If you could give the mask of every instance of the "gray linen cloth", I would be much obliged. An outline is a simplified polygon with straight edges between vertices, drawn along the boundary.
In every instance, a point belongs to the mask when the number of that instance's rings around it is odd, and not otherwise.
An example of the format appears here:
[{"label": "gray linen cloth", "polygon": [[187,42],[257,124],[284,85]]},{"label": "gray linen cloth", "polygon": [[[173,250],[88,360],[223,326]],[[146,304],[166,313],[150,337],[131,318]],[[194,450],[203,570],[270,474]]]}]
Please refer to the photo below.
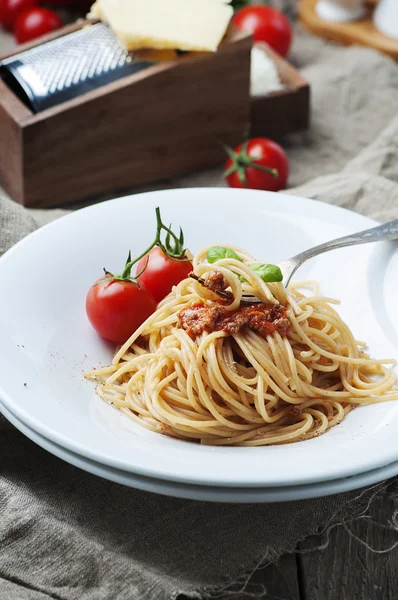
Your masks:
[{"label": "gray linen cloth", "polygon": [[[347,521],[363,514],[372,498],[396,489],[395,481],[369,489],[321,499],[283,504],[259,505],[225,505],[179,500],[141,492],[108,482],[72,467],[39,448],[3,420],[0,436],[0,599],[17,600],[171,600],[183,592],[190,598],[200,598],[212,592],[224,593],[229,585],[249,573],[257,566],[274,561],[283,553],[293,551],[299,541],[336,522]],[[291,164],[290,192],[345,207],[382,220],[398,217],[398,66],[389,59],[370,50],[357,48],[341,49],[302,34],[298,34],[292,58],[311,82],[313,95],[313,119],[311,131],[285,140]],[[40,225],[61,215],[63,211],[26,211],[8,200],[3,193],[0,197],[0,253]],[[199,175],[170,182],[170,186],[223,185],[220,168]]]}]

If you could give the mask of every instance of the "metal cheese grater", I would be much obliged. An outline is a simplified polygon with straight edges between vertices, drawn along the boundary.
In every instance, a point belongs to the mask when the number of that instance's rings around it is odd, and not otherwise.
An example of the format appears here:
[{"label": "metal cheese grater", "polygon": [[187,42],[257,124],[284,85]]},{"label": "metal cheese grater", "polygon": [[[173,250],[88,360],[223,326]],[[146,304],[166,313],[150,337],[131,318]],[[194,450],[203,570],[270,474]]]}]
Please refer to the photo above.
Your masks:
[{"label": "metal cheese grater", "polygon": [[0,74],[2,79],[25,104],[34,112],[38,112],[121,78],[149,67],[155,63],[147,61],[135,61],[121,46],[113,32],[103,22],[86,27],[12,56],[0,62]]}]

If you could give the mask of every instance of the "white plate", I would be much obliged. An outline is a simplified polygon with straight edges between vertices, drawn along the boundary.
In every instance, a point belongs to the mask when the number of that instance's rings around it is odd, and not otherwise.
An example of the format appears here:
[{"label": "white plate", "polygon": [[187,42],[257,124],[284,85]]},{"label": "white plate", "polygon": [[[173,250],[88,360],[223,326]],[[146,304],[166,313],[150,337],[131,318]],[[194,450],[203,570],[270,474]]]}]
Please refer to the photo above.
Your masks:
[{"label": "white plate", "polygon": [[240,488],[209,486],[198,486],[149,478],[109,467],[82,457],[58,445],[37,433],[15,417],[0,404],[0,409],[9,421],[30,439],[59,458],[83,470],[95,475],[126,486],[149,492],[181,498],[199,501],[207,501],[227,503],[259,503],[282,502],[301,500],[327,496],[354,490],[375,484],[395,476],[398,472],[398,462],[372,471],[348,478],[322,483],[297,486],[254,488]]},{"label": "white plate", "polygon": [[[111,360],[113,349],[100,340],[87,322],[84,307],[87,289],[105,265],[111,271],[119,271],[129,248],[136,255],[154,237],[154,207],[160,204],[164,219],[183,226],[189,246],[193,252],[210,243],[232,243],[243,247],[264,261],[277,262],[317,243],[371,226],[373,221],[342,209],[295,197],[269,193],[224,189],[188,189],[137,195],[97,205],[74,213],[40,229],[15,246],[0,259],[0,396],[5,407],[26,425],[52,442],[86,459],[145,477],[198,485],[245,487],[274,487],[300,485],[339,479],[380,468],[398,460],[398,402],[375,405],[354,410],[342,424],[319,438],[285,446],[254,448],[227,448],[207,447],[172,439],[145,430],[97,398],[92,383],[83,380],[82,371]],[[341,313],[359,339],[366,339],[373,355],[380,357],[398,356],[398,313],[395,309],[398,290],[398,245],[385,243],[339,250],[310,261],[299,273],[300,278],[315,278],[321,281],[324,293],[343,299]]]}]

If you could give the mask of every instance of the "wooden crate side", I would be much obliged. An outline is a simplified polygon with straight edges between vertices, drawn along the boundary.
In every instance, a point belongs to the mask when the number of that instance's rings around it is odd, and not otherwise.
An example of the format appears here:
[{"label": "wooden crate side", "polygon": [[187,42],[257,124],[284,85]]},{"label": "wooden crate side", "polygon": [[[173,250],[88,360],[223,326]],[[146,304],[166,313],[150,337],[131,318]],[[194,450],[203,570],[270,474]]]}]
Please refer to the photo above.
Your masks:
[{"label": "wooden crate side", "polygon": [[289,91],[289,93],[277,92],[266,97],[252,99],[251,112],[251,134],[254,136],[264,136],[276,139],[287,134],[308,129],[310,122],[310,91],[309,87],[305,87]]},{"label": "wooden crate side", "polygon": [[160,65],[148,78],[142,73],[129,84],[114,83],[109,85],[109,93],[104,93],[104,89],[91,93],[89,102],[83,96],[65,105],[64,110],[56,107],[31,118],[23,127],[25,196],[25,206],[59,206],[100,194],[118,192],[130,187],[187,173],[217,164],[225,156],[221,143],[234,144],[240,142],[250,117],[249,90],[251,37],[240,37],[237,41],[224,46],[219,52],[191,57],[169,65]]},{"label": "wooden crate side", "polygon": [[278,138],[289,133],[307,129],[310,122],[310,87],[299,71],[270,48],[264,45],[259,44],[274,62],[277,68],[280,80],[285,86],[283,90],[270,93],[265,96],[253,97],[251,101],[251,134],[257,136],[267,136],[273,138]]},{"label": "wooden crate side", "polygon": [[0,79],[0,184],[15,201],[22,203],[23,199],[22,155],[21,123],[24,118],[29,116],[29,112],[23,105],[12,93],[4,83]]}]

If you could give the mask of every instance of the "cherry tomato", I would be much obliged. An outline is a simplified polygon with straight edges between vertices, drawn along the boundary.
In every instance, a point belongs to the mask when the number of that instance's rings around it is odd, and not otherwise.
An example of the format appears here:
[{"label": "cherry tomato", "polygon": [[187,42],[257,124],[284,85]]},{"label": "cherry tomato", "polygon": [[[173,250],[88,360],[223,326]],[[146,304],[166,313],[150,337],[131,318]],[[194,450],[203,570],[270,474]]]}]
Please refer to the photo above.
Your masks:
[{"label": "cherry tomato", "polygon": [[17,42],[20,44],[30,41],[60,28],[63,24],[58,14],[53,11],[39,7],[32,8],[20,14],[15,22],[14,33]]},{"label": "cherry tomato", "polygon": [[288,19],[280,11],[270,6],[254,5],[245,7],[236,12],[232,20],[236,27],[247,32],[252,33],[255,42],[266,42],[272,48],[282,56],[286,56],[290,49],[292,38],[292,28]]},{"label": "cherry tomato", "polygon": [[188,261],[179,261],[171,259],[164,254],[160,247],[156,246],[137,263],[137,274],[146,266],[143,273],[138,277],[138,281],[143,283],[147,289],[151,292],[156,302],[160,302],[172,289],[172,287],[187,277],[193,269],[192,263]]},{"label": "cherry tomato", "polygon": [[229,150],[229,154],[230,158],[226,162],[224,175],[229,186],[236,188],[247,188],[260,190],[279,191],[285,187],[288,179],[289,165],[287,157],[283,149],[276,143],[266,138],[252,138],[245,143],[236,147],[234,151]]},{"label": "cherry tomato", "polygon": [[6,30],[12,31],[18,16],[27,10],[36,7],[38,4],[38,0],[0,0],[0,23]]},{"label": "cherry tomato", "polygon": [[86,312],[90,322],[99,335],[108,340],[121,343],[125,342],[137,329],[156,309],[156,303],[151,294],[142,283],[138,286],[134,281],[115,279],[111,274],[98,280],[89,290],[86,300]]}]

